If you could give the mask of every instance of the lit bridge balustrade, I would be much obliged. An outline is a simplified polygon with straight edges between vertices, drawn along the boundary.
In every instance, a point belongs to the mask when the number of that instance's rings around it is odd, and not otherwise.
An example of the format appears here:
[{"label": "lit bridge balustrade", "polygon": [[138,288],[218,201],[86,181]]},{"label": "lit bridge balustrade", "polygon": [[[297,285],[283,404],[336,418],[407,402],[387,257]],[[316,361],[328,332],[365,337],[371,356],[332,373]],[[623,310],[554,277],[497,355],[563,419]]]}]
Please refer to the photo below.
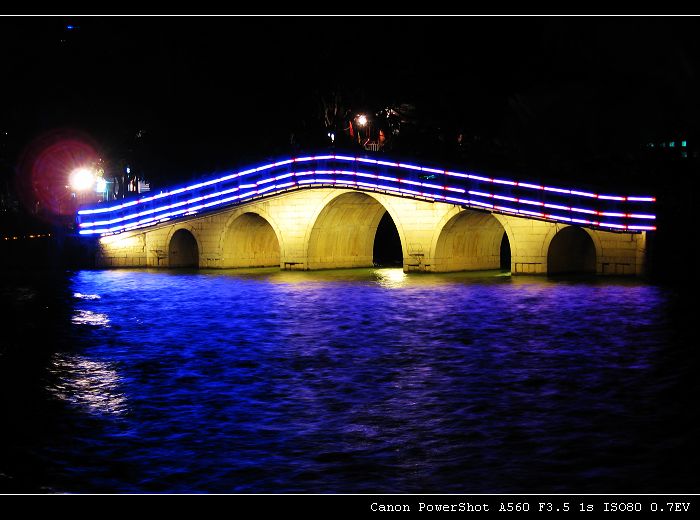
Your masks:
[{"label": "lit bridge balustrade", "polygon": [[[243,267],[257,265],[279,265],[283,268],[306,269],[372,265],[372,246],[381,217],[388,212],[400,236],[404,270],[435,271],[497,268],[506,242],[512,273],[567,272],[570,262],[581,263],[577,256],[586,256],[585,269],[602,274],[639,274],[643,268],[646,232],[655,230],[654,197],[646,195],[606,194],[558,186],[552,186],[374,158],[335,154],[291,158],[257,166],[135,200],[82,209],[77,214],[77,229],[81,236],[100,236],[102,265],[181,266],[183,262],[170,256],[185,247],[197,246],[196,254],[189,250],[185,264],[206,267]],[[567,226],[579,229],[554,242],[555,259],[550,247],[555,236]],[[192,235],[192,241],[177,235],[173,254],[173,236],[179,229]],[[578,243],[587,240],[585,247]]]}]

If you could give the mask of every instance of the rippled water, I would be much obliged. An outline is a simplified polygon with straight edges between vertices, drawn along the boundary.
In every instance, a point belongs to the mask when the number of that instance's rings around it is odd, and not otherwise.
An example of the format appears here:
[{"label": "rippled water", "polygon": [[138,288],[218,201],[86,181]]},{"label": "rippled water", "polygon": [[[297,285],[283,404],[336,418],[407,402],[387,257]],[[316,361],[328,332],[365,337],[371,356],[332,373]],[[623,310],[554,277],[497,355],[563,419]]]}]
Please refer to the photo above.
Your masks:
[{"label": "rippled water", "polygon": [[686,301],[673,290],[631,280],[522,278],[491,272],[444,275],[406,275],[397,269],[366,269],[306,273],[269,270],[235,271],[86,271],[4,278],[3,297],[8,305],[5,341],[0,354],[0,404],[4,422],[0,450],[0,490],[95,492],[698,492],[697,354]]}]

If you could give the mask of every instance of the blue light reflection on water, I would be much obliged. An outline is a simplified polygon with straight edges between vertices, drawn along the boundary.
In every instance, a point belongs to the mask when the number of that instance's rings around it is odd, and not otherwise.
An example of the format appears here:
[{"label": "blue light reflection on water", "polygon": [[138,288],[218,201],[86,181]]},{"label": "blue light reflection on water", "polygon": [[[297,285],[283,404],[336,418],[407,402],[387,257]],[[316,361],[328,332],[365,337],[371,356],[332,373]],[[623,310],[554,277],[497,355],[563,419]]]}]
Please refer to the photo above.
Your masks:
[{"label": "blue light reflection on water", "polygon": [[677,486],[697,486],[680,468],[678,429],[667,429],[683,405],[671,397],[677,381],[668,375],[669,338],[664,289],[631,281],[560,281],[479,274],[405,276],[400,270],[368,269],[306,273],[270,271],[81,271],[70,278],[71,336],[75,349],[53,354],[46,383],[48,395],[66,407],[64,435],[50,439],[41,450],[52,470],[48,487],[64,491],[280,492],[592,492],[690,491]]}]

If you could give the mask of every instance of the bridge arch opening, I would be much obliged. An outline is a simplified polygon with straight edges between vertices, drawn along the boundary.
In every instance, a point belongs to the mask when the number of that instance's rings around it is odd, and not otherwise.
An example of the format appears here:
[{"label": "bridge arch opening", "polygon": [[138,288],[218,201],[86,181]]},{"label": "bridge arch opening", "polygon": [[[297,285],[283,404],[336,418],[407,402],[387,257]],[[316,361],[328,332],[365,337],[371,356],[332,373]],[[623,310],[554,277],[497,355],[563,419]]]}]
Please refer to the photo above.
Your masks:
[{"label": "bridge arch opening", "polygon": [[594,242],[587,232],[581,228],[573,226],[569,226],[558,232],[553,238],[548,248],[547,259],[548,274],[594,274],[596,270],[596,254]]},{"label": "bridge arch opening", "polygon": [[503,271],[511,271],[511,253],[510,242],[508,238],[507,234],[504,230],[501,241],[500,250],[500,269]]},{"label": "bridge arch opening", "polygon": [[199,267],[199,248],[196,240],[194,236],[189,230],[183,229],[179,229],[171,237],[168,248],[168,266],[172,268],[192,267],[196,268]]},{"label": "bridge arch opening", "polygon": [[342,193],[329,202],[316,219],[310,234],[308,245],[308,269],[317,269],[371,267],[376,263],[391,262],[402,266],[403,256],[401,242],[397,228],[384,206],[374,198],[361,192]]},{"label": "bridge arch opening", "polygon": [[225,234],[223,244],[223,256],[224,264],[228,267],[267,267],[280,265],[280,244],[274,229],[266,219],[256,213],[248,212],[236,218],[231,224]]},{"label": "bridge arch opening", "polygon": [[435,248],[434,271],[455,271],[505,269],[510,270],[511,261],[510,243],[504,228],[497,218],[488,213],[465,210],[452,217],[443,227],[440,232]]},{"label": "bridge arch opening", "polygon": [[396,226],[388,211],[385,211],[378,225],[374,240],[373,251],[373,264],[378,267],[403,267],[403,256],[400,236]]}]

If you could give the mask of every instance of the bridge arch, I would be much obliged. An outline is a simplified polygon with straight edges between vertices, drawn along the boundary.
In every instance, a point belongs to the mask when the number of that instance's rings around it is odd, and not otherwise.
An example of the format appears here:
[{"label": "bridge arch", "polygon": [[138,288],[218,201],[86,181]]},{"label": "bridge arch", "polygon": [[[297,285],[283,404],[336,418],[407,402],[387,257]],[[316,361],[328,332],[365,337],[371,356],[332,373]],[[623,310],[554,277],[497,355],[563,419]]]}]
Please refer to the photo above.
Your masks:
[{"label": "bridge arch", "polygon": [[247,211],[242,213],[237,212],[226,222],[221,240],[223,267],[260,267],[279,266],[281,255],[281,242],[279,233],[272,224],[272,219],[267,215],[262,215],[260,211]]},{"label": "bridge arch", "polygon": [[372,266],[374,262],[374,246],[378,227],[384,216],[388,213],[399,235],[402,257],[406,258],[406,244],[404,235],[396,213],[390,205],[379,197],[365,192],[348,190],[340,193],[335,193],[325,199],[313,217],[305,240],[307,255],[307,269],[318,269],[364,267]]},{"label": "bridge arch", "polygon": [[511,270],[511,254],[513,243],[513,235],[507,224],[499,216],[490,213],[463,209],[456,207],[443,217],[435,232],[432,245],[433,259],[432,270],[438,272],[495,269],[501,268]]},{"label": "bridge arch", "polygon": [[586,229],[575,226],[567,226],[556,229],[547,243],[547,274],[553,275],[560,274],[594,274],[597,270],[597,261],[600,255],[600,246],[596,237]]},{"label": "bridge arch", "polygon": [[198,268],[200,263],[200,254],[201,248],[195,234],[193,228],[183,227],[175,227],[168,238],[168,267],[173,268],[191,267]]}]

